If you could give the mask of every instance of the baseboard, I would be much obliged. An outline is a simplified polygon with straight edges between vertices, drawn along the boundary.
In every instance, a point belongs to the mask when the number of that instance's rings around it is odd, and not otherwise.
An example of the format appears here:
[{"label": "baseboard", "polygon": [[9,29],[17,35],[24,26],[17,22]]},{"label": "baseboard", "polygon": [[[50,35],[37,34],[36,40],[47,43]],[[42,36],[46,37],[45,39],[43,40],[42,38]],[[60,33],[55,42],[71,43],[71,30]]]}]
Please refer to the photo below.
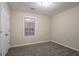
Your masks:
[{"label": "baseboard", "polygon": [[[49,41],[42,41],[40,42],[32,43],[24,44],[14,45],[10,46],[10,48],[14,47],[18,47],[28,45],[36,44],[40,43],[51,42]],[[69,48],[74,50],[79,51],[79,49],[74,48],[67,45],[65,45],[55,41],[50,41],[53,42],[54,42],[58,44]]]},{"label": "baseboard", "polygon": [[14,47],[18,47],[28,45],[36,44],[40,43],[49,42],[49,40],[47,41],[42,41],[34,43],[23,44],[15,45],[10,46],[10,48]]},{"label": "baseboard", "polygon": [[56,43],[65,47],[67,47],[73,50],[78,51],[79,51],[79,49],[74,48],[67,45],[65,45],[55,41],[50,41]]}]

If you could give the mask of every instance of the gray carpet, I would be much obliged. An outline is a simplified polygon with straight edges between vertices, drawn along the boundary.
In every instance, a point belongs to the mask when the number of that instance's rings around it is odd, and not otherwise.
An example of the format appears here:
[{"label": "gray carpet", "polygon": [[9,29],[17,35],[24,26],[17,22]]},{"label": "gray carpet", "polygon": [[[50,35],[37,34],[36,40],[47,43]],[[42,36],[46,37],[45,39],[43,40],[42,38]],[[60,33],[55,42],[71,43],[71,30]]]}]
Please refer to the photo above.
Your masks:
[{"label": "gray carpet", "polygon": [[8,54],[7,52],[7,56],[78,56],[79,54],[79,52],[68,48],[52,42],[44,42],[46,43],[41,43],[37,44],[29,45],[18,47],[13,48],[9,49]]}]

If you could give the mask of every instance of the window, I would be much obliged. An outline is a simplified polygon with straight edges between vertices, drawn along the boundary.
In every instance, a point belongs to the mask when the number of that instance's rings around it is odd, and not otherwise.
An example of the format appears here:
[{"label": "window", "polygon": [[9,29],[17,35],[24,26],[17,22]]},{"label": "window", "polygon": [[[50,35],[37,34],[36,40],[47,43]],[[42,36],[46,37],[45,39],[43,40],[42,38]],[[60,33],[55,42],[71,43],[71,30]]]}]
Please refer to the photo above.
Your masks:
[{"label": "window", "polygon": [[27,36],[34,36],[35,34],[35,18],[33,17],[24,17],[24,35]]}]

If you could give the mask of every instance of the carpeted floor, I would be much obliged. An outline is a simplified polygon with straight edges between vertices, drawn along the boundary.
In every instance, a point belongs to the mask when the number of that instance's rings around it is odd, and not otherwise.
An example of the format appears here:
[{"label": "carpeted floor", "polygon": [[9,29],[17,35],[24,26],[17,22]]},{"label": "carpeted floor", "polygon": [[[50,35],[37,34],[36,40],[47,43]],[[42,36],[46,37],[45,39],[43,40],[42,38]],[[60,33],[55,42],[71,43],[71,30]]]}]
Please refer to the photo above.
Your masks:
[{"label": "carpeted floor", "polygon": [[29,45],[18,47],[13,48],[9,49],[9,53],[8,51],[7,56],[79,56],[79,52],[73,50],[68,48],[52,42],[44,42],[46,43],[41,43],[37,44]]}]

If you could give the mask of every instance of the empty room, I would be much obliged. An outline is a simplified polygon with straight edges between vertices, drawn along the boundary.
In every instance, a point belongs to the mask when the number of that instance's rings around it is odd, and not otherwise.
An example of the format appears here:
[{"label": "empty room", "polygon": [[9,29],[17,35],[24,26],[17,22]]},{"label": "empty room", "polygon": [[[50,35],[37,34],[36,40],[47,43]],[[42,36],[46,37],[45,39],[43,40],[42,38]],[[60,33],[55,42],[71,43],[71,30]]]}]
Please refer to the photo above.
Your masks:
[{"label": "empty room", "polygon": [[0,2],[0,56],[79,56],[79,2]]}]

